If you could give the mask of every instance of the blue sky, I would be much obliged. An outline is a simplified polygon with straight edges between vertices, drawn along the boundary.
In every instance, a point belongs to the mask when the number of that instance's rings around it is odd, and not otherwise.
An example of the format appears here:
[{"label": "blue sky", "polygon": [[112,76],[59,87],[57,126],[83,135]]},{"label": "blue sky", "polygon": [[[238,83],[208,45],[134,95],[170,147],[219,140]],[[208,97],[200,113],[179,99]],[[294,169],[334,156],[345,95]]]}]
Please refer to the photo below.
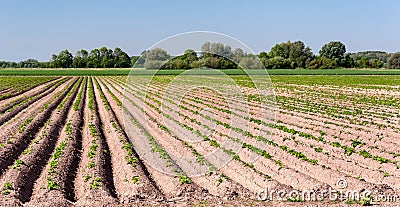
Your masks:
[{"label": "blue sky", "polygon": [[394,0],[301,0],[258,0],[241,1],[235,0],[204,0],[200,1],[166,0],[133,1],[123,0],[108,1],[98,0],[38,0],[34,1],[12,0],[1,0],[0,5],[0,60],[20,61],[29,58],[35,58],[41,61],[49,61],[51,54],[67,49],[74,53],[79,49],[83,48],[89,50],[103,46],[112,48],[120,47],[131,55],[135,55],[148,48],[157,42],[169,36],[191,31],[212,31],[227,34],[243,42],[256,52],[267,51],[276,43],[292,40],[301,40],[311,47],[314,53],[318,52],[322,45],[332,40],[339,40],[345,43],[348,51],[383,50],[390,52],[400,51],[400,1]]}]

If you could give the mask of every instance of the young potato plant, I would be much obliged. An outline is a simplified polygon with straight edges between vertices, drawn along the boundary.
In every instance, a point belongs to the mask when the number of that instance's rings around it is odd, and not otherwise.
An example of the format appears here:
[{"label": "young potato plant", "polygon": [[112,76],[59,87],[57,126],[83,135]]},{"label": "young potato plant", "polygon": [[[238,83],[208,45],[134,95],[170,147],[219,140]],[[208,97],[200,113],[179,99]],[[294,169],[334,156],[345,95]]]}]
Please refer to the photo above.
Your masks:
[{"label": "young potato plant", "polygon": [[50,176],[48,177],[47,178],[47,189],[50,190],[54,190],[59,189],[59,186],[55,181],[54,182]]},{"label": "young potato plant", "polygon": [[3,186],[3,189],[2,194],[5,195],[9,195],[11,192],[11,190],[15,190],[14,189],[11,183],[9,182],[5,182]]},{"label": "young potato plant", "polygon": [[14,165],[10,166],[11,169],[19,169],[22,164],[23,166],[24,162],[22,160],[18,159],[16,161],[15,159]]},{"label": "young potato plant", "polygon": [[92,179],[92,182],[90,182],[90,189],[98,189],[101,185],[101,179],[100,177],[96,177]]}]

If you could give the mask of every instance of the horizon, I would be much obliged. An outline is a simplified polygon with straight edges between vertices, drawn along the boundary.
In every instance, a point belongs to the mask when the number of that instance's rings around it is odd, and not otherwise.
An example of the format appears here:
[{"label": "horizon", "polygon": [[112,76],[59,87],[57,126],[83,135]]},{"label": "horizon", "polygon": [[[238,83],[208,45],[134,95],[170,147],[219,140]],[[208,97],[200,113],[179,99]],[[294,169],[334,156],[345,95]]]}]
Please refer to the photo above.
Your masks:
[{"label": "horizon", "polygon": [[106,47],[112,49],[119,47],[131,56],[139,55],[157,42],[173,35],[193,31],[209,31],[222,33],[234,37],[250,47],[257,54],[263,51],[267,52],[276,44],[288,41],[302,41],[311,48],[313,53],[317,54],[323,45],[331,41],[340,41],[344,43],[348,53],[368,51],[383,51],[391,53],[400,51],[400,42],[397,38],[400,34],[400,28],[396,27],[400,15],[396,10],[400,7],[400,2],[389,0],[377,3],[371,0],[364,1],[356,0],[349,2],[344,0],[325,2],[314,1],[300,2],[286,0],[278,2],[264,1],[247,2],[243,3],[235,1],[231,2],[226,1],[214,2],[209,1],[197,2],[173,2],[153,1],[136,3],[125,0],[111,3],[104,1],[85,1],[53,2],[41,0],[35,2],[13,1],[2,2],[3,11],[0,15],[0,25],[3,31],[0,35],[0,44],[2,48],[0,52],[0,60],[17,62],[32,58],[42,62],[49,61],[52,54],[57,54],[65,48],[74,54],[81,49],[91,50],[95,48]]}]

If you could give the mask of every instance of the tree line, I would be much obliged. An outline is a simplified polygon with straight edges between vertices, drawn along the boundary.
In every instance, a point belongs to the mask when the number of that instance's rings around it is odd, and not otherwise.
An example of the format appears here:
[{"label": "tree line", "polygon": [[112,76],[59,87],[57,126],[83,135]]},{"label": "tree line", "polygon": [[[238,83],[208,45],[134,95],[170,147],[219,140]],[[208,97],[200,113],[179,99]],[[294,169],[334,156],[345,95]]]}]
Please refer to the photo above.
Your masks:
[{"label": "tree line", "polygon": [[94,49],[89,52],[86,50],[82,49],[76,52],[75,56],[67,50],[63,50],[58,54],[53,54],[49,62],[40,62],[34,59],[30,59],[16,63],[17,62],[4,61],[0,61],[0,68],[130,68],[134,64],[138,57],[130,57],[128,54],[118,47],[113,50],[105,47],[102,47],[98,49]]},{"label": "tree line", "polygon": [[268,52],[262,52],[257,55],[248,54],[239,48],[232,49],[229,45],[225,45],[221,43],[214,43],[206,42],[201,47],[201,52],[196,52],[191,49],[187,49],[182,55],[176,56],[172,56],[164,50],[159,48],[143,51],[140,56],[130,56],[118,47],[113,50],[105,47],[94,49],[89,52],[83,49],[76,52],[75,56],[67,50],[63,50],[58,54],[53,54],[49,62],[40,62],[34,59],[30,59],[19,62],[0,61],[0,68],[121,68],[142,67],[148,69],[187,69],[208,67],[206,68],[226,69],[241,68],[256,69],[264,67],[268,69],[294,69],[298,68],[319,69],[350,68],[400,68],[400,52],[391,54],[383,51],[370,51],[354,53],[347,53],[345,45],[339,41],[332,41],[324,45],[318,54],[314,54],[310,47],[306,46],[302,41],[288,41],[274,45]]},{"label": "tree line", "polygon": [[256,69],[260,68],[275,69],[294,69],[298,68],[319,69],[350,68],[400,68],[400,53],[391,54],[380,51],[372,51],[353,53],[347,53],[345,45],[339,41],[333,41],[324,45],[317,55],[312,52],[310,47],[307,47],[303,42],[299,41],[292,42],[288,41],[273,46],[269,52],[262,52],[257,55],[247,54],[241,48],[232,49],[229,45],[225,45],[221,43],[213,43],[207,42],[202,45],[201,52],[197,53],[190,49],[186,50],[183,55],[175,57],[170,56],[166,51],[158,48],[143,52],[141,57],[136,63],[135,67],[143,67],[149,69],[183,69],[200,68],[204,67],[222,69],[237,68]]}]

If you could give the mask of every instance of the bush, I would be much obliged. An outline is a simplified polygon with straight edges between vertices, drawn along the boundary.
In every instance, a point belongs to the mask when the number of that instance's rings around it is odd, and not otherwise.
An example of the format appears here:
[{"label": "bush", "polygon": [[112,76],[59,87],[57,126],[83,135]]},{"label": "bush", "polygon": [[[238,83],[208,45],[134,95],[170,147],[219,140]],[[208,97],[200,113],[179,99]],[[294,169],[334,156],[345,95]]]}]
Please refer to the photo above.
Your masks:
[{"label": "bush", "polygon": [[159,69],[164,65],[164,61],[154,60],[146,60],[145,64],[144,62],[144,67],[147,69]]},{"label": "bush", "polygon": [[392,54],[388,60],[388,68],[399,69],[400,69],[400,52]]},{"label": "bush", "polygon": [[337,65],[336,62],[330,59],[323,57],[317,56],[316,58],[309,63],[306,67],[310,69],[332,69],[336,68]]},{"label": "bush", "polygon": [[265,68],[270,69],[284,69],[291,68],[291,64],[289,60],[279,56],[268,59],[263,59],[263,63],[265,67]]}]

